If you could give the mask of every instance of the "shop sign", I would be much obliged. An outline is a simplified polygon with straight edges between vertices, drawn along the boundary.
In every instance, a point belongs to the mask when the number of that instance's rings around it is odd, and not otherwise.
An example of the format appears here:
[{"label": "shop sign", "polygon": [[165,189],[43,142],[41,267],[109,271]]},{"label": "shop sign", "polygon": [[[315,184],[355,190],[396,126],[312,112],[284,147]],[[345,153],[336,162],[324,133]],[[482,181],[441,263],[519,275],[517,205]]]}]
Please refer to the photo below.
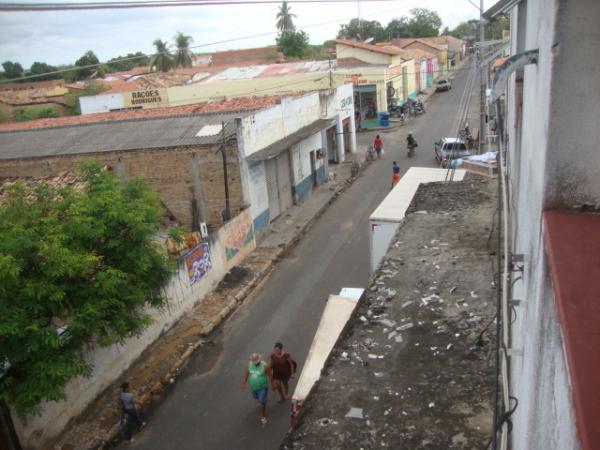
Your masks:
[{"label": "shop sign", "polygon": [[353,101],[352,96],[348,96],[348,97],[341,100],[340,103],[340,109],[343,109],[348,108],[352,105]]},{"label": "shop sign", "polygon": [[359,73],[357,74],[347,74],[346,73],[345,78],[350,80],[353,84],[357,85],[358,84],[369,84],[368,80],[364,77],[363,79],[364,75]]},{"label": "shop sign", "polygon": [[162,88],[160,89],[154,89],[135,91],[123,94],[125,107],[151,107],[164,106],[168,105],[167,90]]}]

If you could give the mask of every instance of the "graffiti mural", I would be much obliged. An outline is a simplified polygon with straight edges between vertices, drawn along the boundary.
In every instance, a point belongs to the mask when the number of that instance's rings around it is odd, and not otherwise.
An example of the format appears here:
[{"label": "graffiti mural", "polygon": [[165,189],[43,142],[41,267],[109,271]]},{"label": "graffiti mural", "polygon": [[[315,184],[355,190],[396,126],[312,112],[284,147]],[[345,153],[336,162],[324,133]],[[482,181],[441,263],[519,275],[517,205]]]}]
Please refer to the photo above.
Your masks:
[{"label": "graffiti mural", "polygon": [[184,258],[187,270],[188,276],[192,285],[198,281],[209,271],[212,266],[209,243],[200,243],[184,256]]},{"label": "graffiti mural", "polygon": [[252,218],[249,210],[247,210],[238,216],[224,227],[223,226],[222,243],[225,256],[228,262],[248,246],[254,242],[254,231]]}]

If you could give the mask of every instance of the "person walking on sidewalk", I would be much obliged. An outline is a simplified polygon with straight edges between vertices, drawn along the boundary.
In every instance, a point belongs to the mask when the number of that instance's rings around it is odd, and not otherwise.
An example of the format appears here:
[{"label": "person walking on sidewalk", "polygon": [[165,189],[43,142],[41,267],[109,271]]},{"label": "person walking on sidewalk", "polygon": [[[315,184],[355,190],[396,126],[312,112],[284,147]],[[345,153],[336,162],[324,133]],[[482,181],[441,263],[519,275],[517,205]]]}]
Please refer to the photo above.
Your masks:
[{"label": "person walking on sidewalk", "polygon": [[289,390],[289,380],[294,377],[296,369],[296,363],[289,354],[283,350],[283,345],[279,342],[277,342],[271,355],[271,365],[274,388],[279,393],[280,399],[280,403],[290,399],[288,394]]},{"label": "person walking on sidewalk", "polygon": [[242,385],[243,390],[249,384],[252,395],[259,405],[260,420],[263,425],[267,424],[266,409],[269,383],[274,388],[270,365],[261,360],[261,355],[257,353],[253,353],[250,357],[250,360],[244,374]]},{"label": "person walking on sidewalk", "polygon": [[128,382],[124,382],[121,386],[122,391],[119,397],[119,405],[122,411],[121,424],[123,426],[124,430],[125,439],[130,443],[134,441],[132,436],[133,434],[134,426],[143,427],[147,424],[141,421],[137,412],[136,406],[133,394],[130,391],[130,386]]},{"label": "person walking on sidewalk", "polygon": [[373,145],[374,147],[378,158],[381,158],[381,156],[383,152],[383,145],[382,140],[381,140],[379,135],[377,135],[374,141]]},{"label": "person walking on sidewalk", "polygon": [[396,163],[398,162],[394,161],[392,167],[392,182],[391,186],[392,190],[393,188],[400,180],[400,166]]}]

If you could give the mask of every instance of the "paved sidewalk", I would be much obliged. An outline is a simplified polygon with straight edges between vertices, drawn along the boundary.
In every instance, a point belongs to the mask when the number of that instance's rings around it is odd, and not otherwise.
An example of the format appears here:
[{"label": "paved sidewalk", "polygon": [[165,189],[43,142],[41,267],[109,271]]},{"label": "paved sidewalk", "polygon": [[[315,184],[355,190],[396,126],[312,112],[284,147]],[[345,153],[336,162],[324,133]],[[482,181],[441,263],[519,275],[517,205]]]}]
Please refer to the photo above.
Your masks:
[{"label": "paved sidewalk", "polygon": [[[178,374],[195,350],[204,344],[213,330],[221,324],[243,301],[254,288],[269,275],[282,255],[296,244],[315,221],[326,209],[354,180],[366,166],[364,162],[366,149],[361,146],[355,154],[346,155],[347,159],[344,163],[328,167],[333,180],[320,186],[301,204],[292,206],[257,236],[258,242],[257,248],[244,261],[241,265],[231,270],[216,289],[202,300],[195,308],[146,350],[136,362],[115,382],[99,395],[80,416],[73,420],[53,448],[63,450],[85,450],[109,447],[119,440],[119,412],[116,401],[120,391],[119,385],[125,378],[129,381],[140,404],[142,414],[158,405],[163,395],[176,380]],[[355,161],[359,162],[359,173],[354,175],[352,168]]]},{"label": "paved sidewalk", "polygon": [[[119,385],[125,378],[129,381],[140,404],[142,414],[157,406],[168,389],[176,381],[178,374],[195,350],[207,342],[211,333],[237,308],[257,285],[268,277],[277,262],[285,252],[291,249],[326,209],[360,174],[369,163],[364,162],[368,145],[357,144],[357,153],[346,155],[346,162],[329,166],[330,182],[320,186],[303,202],[288,209],[257,236],[258,246],[244,261],[241,265],[231,270],[214,292],[205,297],[194,309],[146,350],[121,377],[97,397],[78,418],[73,419],[54,446],[55,450],[86,450],[110,447],[119,440],[119,411],[116,403],[120,390]],[[365,130],[360,141],[365,141],[364,137],[381,132],[393,131],[402,125],[394,120],[389,127]],[[435,88],[431,87],[421,95],[422,101],[427,102]],[[408,119],[406,125],[414,119]]]}]

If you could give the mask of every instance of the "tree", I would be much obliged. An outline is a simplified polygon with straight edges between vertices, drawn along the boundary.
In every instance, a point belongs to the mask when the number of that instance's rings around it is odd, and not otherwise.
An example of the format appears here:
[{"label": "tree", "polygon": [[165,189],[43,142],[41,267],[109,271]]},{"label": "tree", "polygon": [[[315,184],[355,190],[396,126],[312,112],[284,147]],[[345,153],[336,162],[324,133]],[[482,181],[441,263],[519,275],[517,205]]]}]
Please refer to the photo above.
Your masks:
[{"label": "tree", "polygon": [[439,35],[439,30],[442,25],[442,21],[439,15],[434,11],[423,8],[415,8],[410,11],[413,17],[408,20],[408,30],[410,34],[410,37],[434,37]]},{"label": "tree", "polygon": [[111,58],[106,64],[106,69],[107,73],[122,71],[127,71],[135,67],[146,66],[150,65],[150,58],[143,53],[139,51],[135,53],[129,53],[125,56],[118,56],[115,58]]},{"label": "tree", "polygon": [[23,68],[20,63],[8,61],[5,61],[2,65],[4,72],[4,77],[10,79],[19,78],[23,76],[24,72]]},{"label": "tree", "polygon": [[174,63],[171,55],[168,49],[168,44],[160,39],[156,39],[153,43],[156,49],[156,54],[152,58],[150,62],[150,66],[154,69],[163,72],[167,72],[173,67]]},{"label": "tree", "polygon": [[402,38],[411,37],[408,26],[408,20],[405,16],[391,20],[386,27],[386,33],[389,39]]},{"label": "tree", "polygon": [[19,183],[10,188],[0,209],[0,354],[0,360],[7,372],[0,382],[0,400],[6,401],[23,418],[37,411],[39,402],[64,399],[63,387],[68,381],[78,376],[90,376],[93,369],[83,356],[90,345],[108,346],[139,334],[151,321],[146,308],[166,306],[162,288],[170,277],[172,267],[166,254],[155,242],[155,232],[162,218],[160,200],[145,181],[136,178],[122,186],[114,175],[100,169],[98,164],[88,161],[81,167],[84,188],[58,188],[45,183],[32,188]]},{"label": "tree", "polygon": [[40,75],[33,78],[33,81],[38,81],[54,79],[60,79],[62,74],[61,73],[45,75],[51,72],[56,71],[57,68],[46,63],[40,62],[34,62],[31,66],[29,70],[28,75]]},{"label": "tree", "polygon": [[348,24],[341,24],[337,37],[340,39],[355,39],[362,41],[372,38],[374,42],[379,42],[387,40],[387,35],[386,31],[381,24],[377,21],[360,20],[356,18],[351,20]]},{"label": "tree", "polygon": [[175,55],[174,63],[176,67],[191,67],[193,62],[192,53],[189,48],[190,44],[193,40],[191,36],[187,36],[180,32],[178,32],[174,38],[177,49]]},{"label": "tree", "polygon": [[287,1],[283,1],[276,16],[277,21],[276,23],[277,29],[283,32],[286,31],[295,31],[295,26],[293,23],[293,19],[297,16],[291,12],[291,7],[289,7]]},{"label": "tree", "polygon": [[89,78],[92,74],[96,72],[96,67],[85,67],[88,66],[94,66],[99,64],[100,62],[96,55],[89,49],[84,55],[75,62],[75,67],[80,67],[77,71],[77,78],[78,80]]},{"label": "tree", "polygon": [[309,49],[309,36],[303,31],[284,31],[279,34],[276,40],[277,45],[279,50],[283,53],[286,58],[292,58],[301,59],[305,57]]},{"label": "tree", "polygon": [[487,40],[493,40],[502,39],[502,30],[510,30],[510,19],[504,16],[494,21],[485,27],[485,36]]},{"label": "tree", "polygon": [[477,36],[477,30],[478,24],[471,21],[467,21],[459,24],[453,29],[450,32],[451,35],[457,38],[462,39],[468,36]]}]

